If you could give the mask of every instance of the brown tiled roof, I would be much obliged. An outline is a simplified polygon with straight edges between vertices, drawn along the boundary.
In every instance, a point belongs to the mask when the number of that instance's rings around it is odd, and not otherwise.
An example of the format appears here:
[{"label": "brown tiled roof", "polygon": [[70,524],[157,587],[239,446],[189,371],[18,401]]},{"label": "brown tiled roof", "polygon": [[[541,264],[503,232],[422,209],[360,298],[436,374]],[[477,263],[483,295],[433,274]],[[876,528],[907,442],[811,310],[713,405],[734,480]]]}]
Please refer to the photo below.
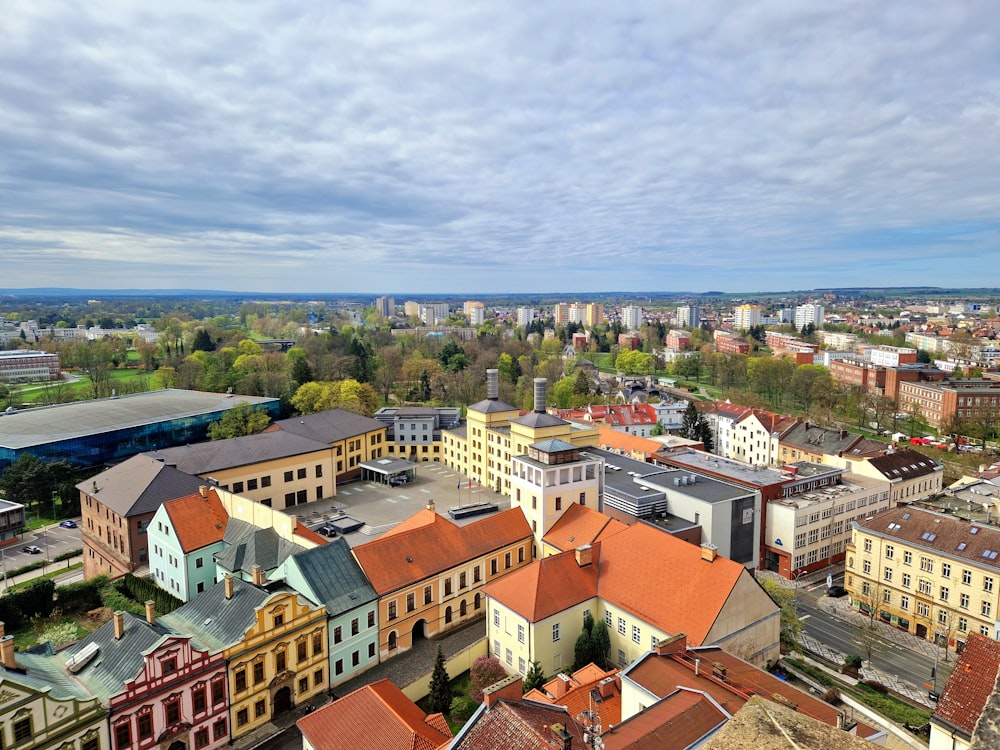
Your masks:
[{"label": "brown tiled roof", "polygon": [[859,528],[886,539],[896,539],[915,547],[928,549],[947,556],[965,559],[977,565],[1000,570],[1000,530],[992,526],[981,525],[949,514],[939,513],[912,506],[905,506],[888,510],[871,517],[854,522]]},{"label": "brown tiled roof", "polygon": [[325,750],[435,750],[451,739],[446,723],[442,723],[440,715],[427,716],[387,678],[363,687],[298,720],[297,724],[303,735],[314,748]]},{"label": "brown tiled roof", "polygon": [[215,490],[210,488],[203,498],[200,492],[163,503],[182,549],[186,553],[199,549],[222,540],[229,517]]},{"label": "brown tiled roof", "polygon": [[657,703],[614,727],[603,735],[604,750],[660,750],[664,748],[688,748],[728,719],[727,714],[702,693],[691,690],[679,689]]},{"label": "brown tiled roof", "polygon": [[404,530],[396,530],[352,549],[356,558],[375,589],[380,595],[398,589],[454,567],[465,561],[473,559],[521,540],[530,540],[532,532],[520,508],[512,508],[463,527],[458,526],[449,520],[426,509],[404,523]]},{"label": "brown tiled roof", "polygon": [[543,541],[561,551],[579,548],[626,529],[627,525],[588,507],[573,502],[544,536]]},{"label": "brown tiled roof", "polygon": [[774,413],[764,410],[756,409],[741,416],[736,422],[741,422],[747,419],[751,416],[756,416],[758,420],[770,434],[783,434],[792,428],[800,421],[798,418]]},{"label": "brown tiled roof", "polygon": [[[578,565],[574,549],[543,558],[487,586],[483,592],[531,622],[536,622],[596,596],[597,590],[597,565],[593,563],[585,566]],[[593,550],[595,561],[599,558],[600,546],[595,546]]]},{"label": "brown tiled roof", "polygon": [[486,711],[480,714],[474,724],[465,726],[449,750],[554,750],[565,746],[553,736],[550,728],[555,724],[562,724],[570,736],[568,748],[585,748],[582,730],[565,708],[526,701],[510,701],[501,699]]},{"label": "brown tiled roof", "polygon": [[994,641],[977,633],[972,633],[946,685],[932,717],[932,721],[942,721],[959,729],[970,737],[987,702],[994,690],[1000,668],[1000,642]]},{"label": "brown tiled roof", "polygon": [[[602,727],[608,727],[621,723],[621,691],[620,680],[614,677],[619,672],[616,668],[606,672],[592,663],[568,676],[560,675],[546,683],[543,687],[544,691],[534,690],[525,695],[525,698],[555,705],[565,706],[572,716],[579,716],[584,710],[596,710],[600,716]],[[595,691],[600,700],[596,701],[590,691]],[[562,686],[567,686],[568,690],[562,692]]]},{"label": "brown tiled roof", "polygon": [[910,449],[899,449],[899,450],[869,459],[869,464],[875,468],[889,480],[907,480],[933,473],[939,469],[941,465],[929,457]]},{"label": "brown tiled roof", "polygon": [[599,426],[598,430],[600,447],[613,449],[619,451],[627,451],[631,453],[652,455],[663,447],[662,443],[650,439],[627,434],[623,432],[604,426]]}]

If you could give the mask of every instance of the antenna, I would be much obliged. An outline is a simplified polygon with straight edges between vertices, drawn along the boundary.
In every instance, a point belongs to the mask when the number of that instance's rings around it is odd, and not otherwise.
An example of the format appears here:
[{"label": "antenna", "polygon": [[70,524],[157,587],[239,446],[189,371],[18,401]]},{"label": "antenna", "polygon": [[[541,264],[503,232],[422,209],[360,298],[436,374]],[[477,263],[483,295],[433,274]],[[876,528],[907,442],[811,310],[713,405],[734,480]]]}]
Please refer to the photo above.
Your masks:
[{"label": "antenna", "polygon": [[592,690],[588,693],[589,704],[589,708],[581,712],[577,715],[576,719],[584,728],[584,745],[592,750],[603,750],[604,746],[604,742],[601,736],[602,731],[601,720],[599,712],[594,709],[594,691]]}]

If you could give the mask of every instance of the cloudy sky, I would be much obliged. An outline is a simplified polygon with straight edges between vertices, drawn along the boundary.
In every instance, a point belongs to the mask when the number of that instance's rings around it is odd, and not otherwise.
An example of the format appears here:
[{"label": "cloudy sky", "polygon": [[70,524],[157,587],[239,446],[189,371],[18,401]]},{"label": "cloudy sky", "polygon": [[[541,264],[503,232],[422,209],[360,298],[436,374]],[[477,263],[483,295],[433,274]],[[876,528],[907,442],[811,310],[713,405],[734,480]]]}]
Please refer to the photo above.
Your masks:
[{"label": "cloudy sky", "polygon": [[179,288],[288,292],[454,293],[708,290],[751,291],[858,285],[1000,285],[1000,9],[995,0],[916,3],[909,0],[610,2],[490,2],[274,0],[145,2],[5,0],[0,24],[0,287]]}]

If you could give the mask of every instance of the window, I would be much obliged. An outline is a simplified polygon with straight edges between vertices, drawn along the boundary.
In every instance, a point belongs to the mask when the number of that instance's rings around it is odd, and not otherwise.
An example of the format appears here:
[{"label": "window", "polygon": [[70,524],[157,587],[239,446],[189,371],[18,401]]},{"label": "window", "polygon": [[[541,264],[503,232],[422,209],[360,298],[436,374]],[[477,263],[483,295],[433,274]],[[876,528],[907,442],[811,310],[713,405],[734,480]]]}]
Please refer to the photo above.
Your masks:
[{"label": "window", "polygon": [[918,584],[918,586],[920,593],[930,595],[932,592],[932,585],[930,581],[925,580],[921,579]]},{"label": "window", "polygon": [[864,551],[867,552],[871,552],[872,550],[872,540],[870,539],[865,539],[864,542]]},{"label": "window", "polygon": [[524,547],[518,547],[518,563],[523,563],[525,560],[525,551]]},{"label": "window", "polygon": [[991,577],[984,577],[983,586],[984,591],[988,592],[992,592],[994,587],[994,579]]},{"label": "window", "polygon": [[508,664],[512,664],[513,660],[513,656],[512,651],[511,649],[507,648],[505,652],[506,657],[506,661]]},{"label": "window", "polygon": [[618,665],[622,667],[627,666],[627,661],[624,649],[618,649]]},{"label": "window", "polygon": [[893,577],[893,569],[888,566],[884,568],[884,572],[883,577],[886,582],[891,582]]},{"label": "window", "polygon": [[176,659],[171,657],[163,660],[162,665],[162,670],[164,675],[168,675],[174,673],[176,670]]},{"label": "window", "polygon": [[641,642],[641,628],[637,625],[632,625],[632,641],[638,644]]},{"label": "window", "polygon": [[294,476],[293,472],[289,470],[284,472],[284,482],[291,482],[294,480]]},{"label": "window", "polygon": [[432,590],[433,592],[432,586],[425,586],[423,600],[425,605],[429,604],[433,601]]},{"label": "window", "polygon": [[989,626],[985,625],[981,625],[980,628],[980,633],[984,636],[988,638],[990,637],[990,630]]},{"label": "window", "polygon": [[235,676],[235,688],[238,693],[247,689],[247,676],[245,668],[236,669]]},{"label": "window", "polygon": [[947,625],[947,610],[939,610],[938,615],[938,624],[945,626]]},{"label": "window", "polygon": [[949,593],[949,588],[942,586],[940,589],[940,599],[945,602],[948,601]]},{"label": "window", "polygon": [[314,672],[314,686],[320,685],[323,681],[324,674],[322,669],[319,669]]},{"label": "window", "polygon": [[946,578],[950,578],[951,569],[951,565],[948,563],[942,563],[942,568],[941,575]]},{"label": "window", "polygon": [[307,471],[305,467],[297,469],[297,479],[307,479]]},{"label": "window", "polygon": [[968,621],[965,617],[960,617],[958,621],[958,630],[963,633],[968,632]]},{"label": "window", "polygon": [[556,623],[552,625],[552,641],[557,643],[560,639],[560,623]]},{"label": "window", "polygon": [[617,621],[617,630],[619,634],[624,635],[626,634],[626,623],[625,618],[619,617]]},{"label": "window", "polygon": [[960,607],[965,609],[969,609],[970,598],[968,594],[960,594]]},{"label": "window", "polygon": [[209,734],[207,729],[203,728],[195,731],[195,747],[198,749],[206,747],[209,743]]},{"label": "window", "polygon": [[278,651],[275,655],[275,666],[276,672],[281,672],[285,671],[287,664],[286,653],[283,649],[282,651]]},{"label": "window", "polygon": [[207,707],[207,700],[205,688],[204,686],[198,686],[192,692],[192,702],[194,713],[200,713],[205,711]]},{"label": "window", "polygon": [[397,605],[395,601],[389,601],[387,607],[387,619],[391,621],[397,618]]},{"label": "window", "polygon": [[584,492],[580,492],[579,495],[579,504],[585,506],[586,504],[586,493]]},{"label": "window", "polygon": [[406,595],[406,611],[411,612],[415,610],[415,594],[411,592]]},{"label": "window", "polygon": [[463,589],[467,587],[467,575],[464,571],[459,574],[459,589]]},{"label": "window", "polygon": [[905,610],[909,610],[909,597],[905,595],[901,595],[900,600],[900,609]]},{"label": "window", "polygon": [[931,573],[933,572],[933,560],[925,557],[920,557],[920,566],[921,570]]},{"label": "window", "polygon": [[983,600],[981,607],[981,614],[984,616],[990,616],[992,607],[991,602],[987,600]]},{"label": "window", "polygon": [[557,511],[561,511],[562,509],[562,498],[560,497],[556,497],[555,500],[555,510]]},{"label": "window", "polygon": [[963,584],[967,585],[971,585],[971,571],[967,570],[963,570],[962,580]]},{"label": "window", "polygon": [[479,583],[481,580],[481,570],[478,565],[473,568],[473,579],[474,583]]},{"label": "window", "polygon": [[613,616],[610,610],[605,610],[605,623],[608,628],[612,627],[613,623]]},{"label": "window", "polygon": [[321,631],[313,634],[312,639],[312,650],[314,656],[319,655],[323,653],[323,640]]},{"label": "window", "polygon": [[892,592],[889,590],[885,590],[882,597],[883,603],[887,604],[891,603]]},{"label": "window", "polygon": [[375,644],[373,643],[369,643],[368,646],[368,655],[369,659],[374,658],[375,656]]},{"label": "window", "polygon": [[902,578],[902,586],[905,588],[909,588],[911,585],[911,576],[907,573],[903,573]]},{"label": "window", "polygon": [[912,551],[904,551],[903,556],[903,562],[906,566],[912,564]]},{"label": "window", "polygon": [[868,560],[864,560],[863,563],[863,571],[866,575],[871,573],[871,562]]},{"label": "window", "polygon": [[[115,726],[115,746],[120,750],[127,747],[131,744],[131,728],[129,722],[123,722]],[[14,723],[14,738],[15,744],[20,744],[31,737],[30,719]],[[28,727],[27,736],[23,735],[22,725],[26,722],[28,723]]]},{"label": "window", "polygon": [[344,672],[343,660],[339,658],[335,663],[335,675],[340,675]]},{"label": "window", "polygon": [[885,545],[885,559],[894,559],[894,545]]},{"label": "window", "polygon": [[258,490],[258,479],[248,479],[247,482],[247,490],[249,491]]},{"label": "window", "polygon": [[922,617],[930,617],[930,611],[929,607],[926,603],[918,602],[917,607],[917,614]]},{"label": "window", "polygon": [[300,663],[304,661],[308,658],[307,649],[307,644],[304,639],[297,642],[296,646],[297,654],[297,662]]},{"label": "window", "polygon": [[357,667],[360,662],[360,655],[359,651],[354,651],[352,654],[352,666]]},{"label": "window", "polygon": [[252,669],[253,667],[253,680],[254,684],[258,684],[264,681],[264,664],[262,660],[254,663]]},{"label": "window", "polygon": [[505,569],[509,569],[511,566],[511,554],[512,553],[509,552],[505,553],[504,563]]},{"label": "window", "polygon": [[140,714],[137,719],[137,736],[140,741],[150,738],[153,734],[153,725],[151,712],[148,711]]},{"label": "window", "polygon": [[225,737],[227,733],[226,722],[224,718],[216,720],[213,724],[213,739],[217,740]]},{"label": "window", "polygon": [[248,709],[242,707],[237,713],[237,726],[243,726],[247,724],[249,720],[248,715]]},{"label": "window", "polygon": [[499,610],[494,609],[493,614],[493,621],[494,627],[500,627],[500,615]]},{"label": "window", "polygon": [[263,717],[266,713],[266,701],[263,699],[256,701],[254,706],[255,710],[255,718]]},{"label": "window", "polygon": [[323,475],[323,469],[322,465],[316,465],[315,468],[315,477],[320,479]]},{"label": "window", "polygon": [[232,491],[236,494],[244,492],[244,483],[241,481],[235,483],[234,481]]},{"label": "window", "polygon": [[444,581],[444,596],[451,596],[453,588],[452,583],[452,579],[448,578]]},{"label": "window", "polygon": [[490,563],[491,571],[491,575],[496,575],[498,571],[498,564],[496,559],[492,559]]},{"label": "window", "polygon": [[351,623],[351,632],[352,636],[358,635],[360,631],[360,622],[358,618],[354,618]]},{"label": "window", "polygon": [[525,630],[524,625],[518,624],[517,628],[517,632],[518,642],[523,644],[525,641]]},{"label": "window", "polygon": [[222,704],[225,700],[225,695],[224,680],[216,680],[211,684],[212,702],[213,706]]},{"label": "window", "polygon": [[266,488],[271,486],[271,479],[269,475],[261,477],[260,484],[262,488]]},{"label": "window", "polygon": [[367,626],[370,628],[375,626],[375,611],[369,611],[367,618]]}]

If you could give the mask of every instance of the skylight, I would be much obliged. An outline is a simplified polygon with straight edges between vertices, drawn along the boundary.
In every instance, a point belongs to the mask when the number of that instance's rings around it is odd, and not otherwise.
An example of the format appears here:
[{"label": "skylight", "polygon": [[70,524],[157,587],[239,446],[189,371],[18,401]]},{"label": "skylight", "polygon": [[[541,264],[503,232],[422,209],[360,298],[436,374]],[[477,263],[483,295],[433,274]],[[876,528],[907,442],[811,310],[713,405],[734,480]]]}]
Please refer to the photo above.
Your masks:
[{"label": "skylight", "polygon": [[933,542],[936,538],[936,534],[929,532],[925,532],[921,535],[921,539],[926,541]]},{"label": "skylight", "polygon": [[961,542],[957,547],[958,552],[959,551],[964,551],[967,545],[966,542]]}]

